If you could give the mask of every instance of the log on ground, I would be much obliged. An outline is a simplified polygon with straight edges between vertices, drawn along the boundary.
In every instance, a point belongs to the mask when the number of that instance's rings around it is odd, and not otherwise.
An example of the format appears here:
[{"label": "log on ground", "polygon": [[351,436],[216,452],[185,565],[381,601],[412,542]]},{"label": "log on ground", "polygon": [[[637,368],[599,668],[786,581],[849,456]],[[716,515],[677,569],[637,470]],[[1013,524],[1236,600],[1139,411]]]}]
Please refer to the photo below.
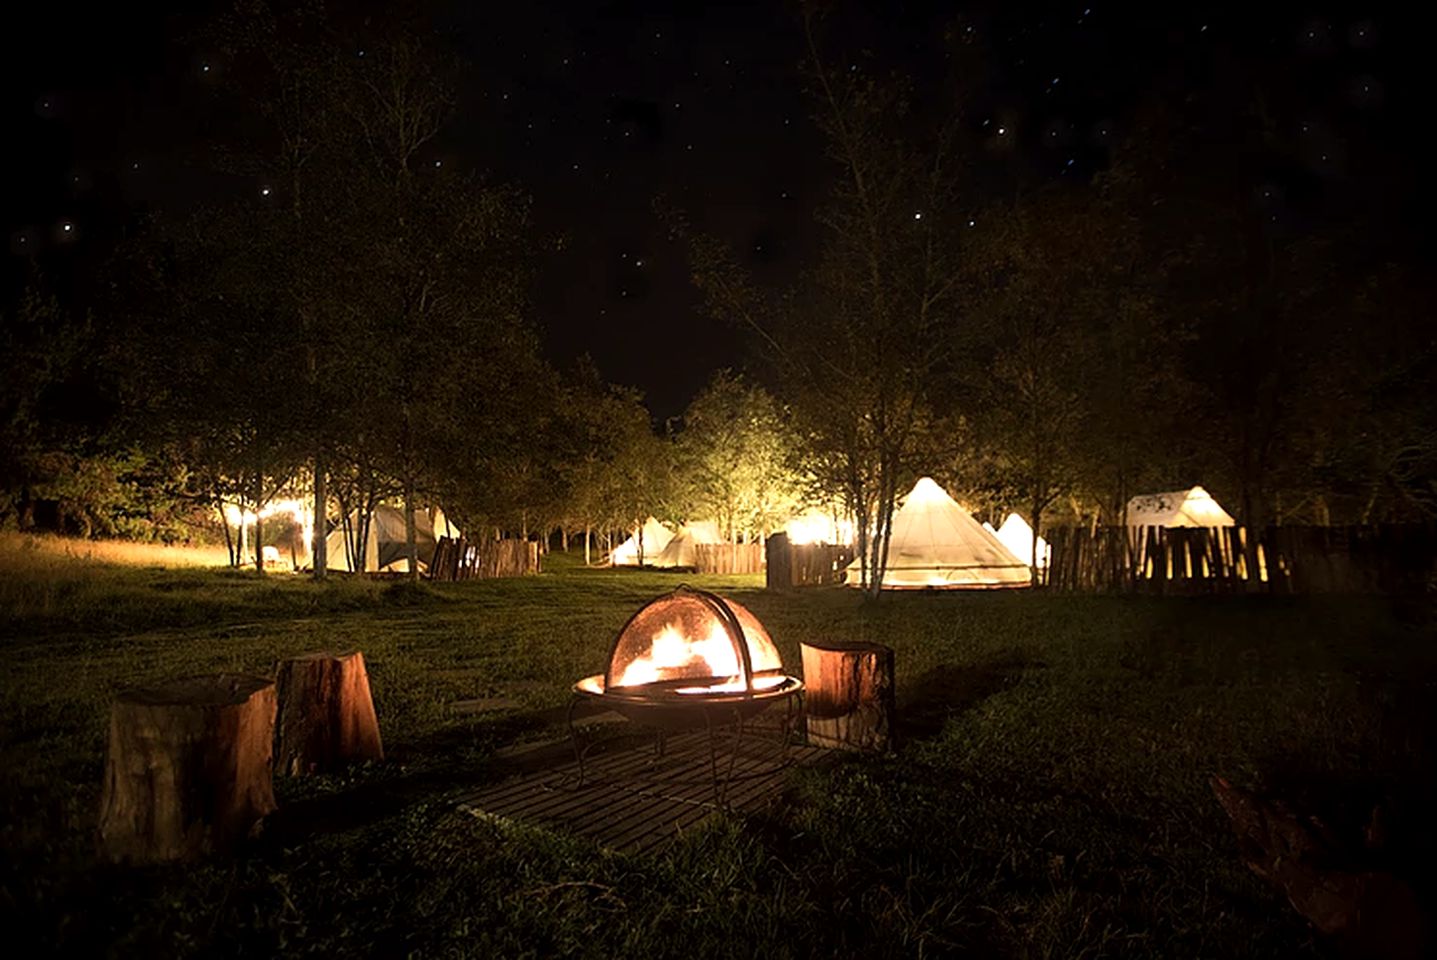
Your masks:
[{"label": "log on ground", "polygon": [[113,702],[101,804],[99,843],[101,858],[116,862],[149,863],[190,860],[212,853],[230,852],[246,839],[257,822],[275,809],[270,767],[276,706],[275,684],[266,678],[232,674],[181,679],[157,687],[121,692]]},{"label": "log on ground", "polygon": [[279,662],[277,672],[279,703],[275,765],[280,774],[293,776],[332,771],[352,762],[383,759],[382,743],[362,653],[357,651],[345,654],[311,653]]}]

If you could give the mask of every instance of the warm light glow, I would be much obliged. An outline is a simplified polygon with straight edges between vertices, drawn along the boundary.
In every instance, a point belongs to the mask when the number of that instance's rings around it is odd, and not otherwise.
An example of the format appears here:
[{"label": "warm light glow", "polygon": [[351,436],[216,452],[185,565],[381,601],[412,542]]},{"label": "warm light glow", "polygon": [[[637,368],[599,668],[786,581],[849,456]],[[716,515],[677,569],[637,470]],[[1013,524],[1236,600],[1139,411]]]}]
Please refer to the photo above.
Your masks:
[{"label": "warm light glow", "polygon": [[786,523],[784,529],[788,536],[791,544],[800,545],[820,543],[835,544],[853,543],[853,523],[848,520],[835,521],[833,517],[823,512],[814,510],[795,517]]},{"label": "warm light glow", "polygon": [[[702,687],[689,687],[677,688],[676,692],[684,694],[730,693],[743,692],[748,689],[741,680],[736,679],[725,683]],[[765,690],[774,688],[783,684],[787,678],[781,675],[754,677],[752,686],[754,690]]]},{"label": "warm light glow", "polygon": [[655,636],[648,655],[631,661],[616,681],[615,686],[636,686],[660,681],[673,671],[696,672],[703,676],[732,677],[737,690],[744,690],[738,653],[723,623],[715,621],[711,624],[707,635],[696,639],[686,638],[677,624],[669,624]]},{"label": "warm light glow", "polygon": [[[271,500],[259,513],[260,519],[265,520],[277,516],[287,516],[303,529],[303,541],[306,546],[313,542],[314,520],[312,512],[307,502],[296,499]],[[243,510],[235,503],[225,503],[223,511],[226,522],[232,527],[252,527],[255,523],[255,513],[247,508]]]}]

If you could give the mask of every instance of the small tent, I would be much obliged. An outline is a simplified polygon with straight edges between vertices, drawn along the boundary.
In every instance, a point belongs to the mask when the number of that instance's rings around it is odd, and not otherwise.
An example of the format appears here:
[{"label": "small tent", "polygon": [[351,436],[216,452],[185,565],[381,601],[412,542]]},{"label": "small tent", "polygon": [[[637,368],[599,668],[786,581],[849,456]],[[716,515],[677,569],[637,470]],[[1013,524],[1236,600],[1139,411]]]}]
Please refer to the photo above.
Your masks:
[{"label": "small tent", "polygon": [[[995,530],[987,522],[983,524],[984,529],[992,532],[1003,545],[1016,557],[1026,563],[1031,563],[1033,558],[1033,536],[1032,529],[1025,519],[1015,512],[1010,512],[1000,527]],[[1051,555],[1051,548],[1045,538],[1038,536],[1038,569],[1045,569],[1048,565]]]},{"label": "small tent", "polygon": [[[353,571],[358,568],[366,572],[408,572],[404,509],[381,503],[371,517],[362,565],[352,552],[343,524],[336,524],[326,538],[327,569],[337,571]],[[445,518],[442,510],[415,510],[415,534],[417,557],[421,571],[426,570],[433,557],[438,538],[445,536],[458,539],[463,534]],[[349,517],[350,531],[357,531],[360,516],[356,510]]]},{"label": "small tent", "polygon": [[[882,588],[887,589],[984,589],[1030,586],[1032,577],[1027,564],[1021,561],[930,478],[921,478],[893,516]],[[848,566],[846,583],[852,586],[861,586],[861,557]]]},{"label": "small tent", "polygon": [[[660,554],[674,536],[673,532],[651,515],[642,526],[642,555],[644,564],[652,564],[654,558]],[[640,564],[639,535],[637,531],[610,553],[609,564],[616,566],[635,566]]]},{"label": "small tent", "polygon": [[716,544],[724,542],[718,530],[717,522],[709,521],[699,521],[684,525],[652,562],[652,566],[664,568],[693,568],[697,566],[695,546],[699,544]]},{"label": "small tent", "polygon": [[1131,527],[1151,526],[1168,527],[1218,527],[1235,526],[1235,521],[1203,487],[1195,486],[1189,489],[1170,492],[1140,495],[1132,498],[1127,504],[1127,524]]}]

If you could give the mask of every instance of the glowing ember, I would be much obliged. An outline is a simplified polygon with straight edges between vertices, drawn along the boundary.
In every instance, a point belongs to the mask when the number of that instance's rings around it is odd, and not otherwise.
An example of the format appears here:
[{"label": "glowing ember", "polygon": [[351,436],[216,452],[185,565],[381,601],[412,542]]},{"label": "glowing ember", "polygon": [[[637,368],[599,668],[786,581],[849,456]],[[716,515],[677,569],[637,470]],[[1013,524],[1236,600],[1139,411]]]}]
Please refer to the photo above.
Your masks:
[{"label": "glowing ember", "polygon": [[[677,688],[677,692],[681,694],[728,693],[741,693],[748,689],[741,680],[736,679],[725,683],[701,687],[687,687]],[[788,679],[784,676],[753,677],[752,689],[757,690],[773,689],[781,685]]]}]

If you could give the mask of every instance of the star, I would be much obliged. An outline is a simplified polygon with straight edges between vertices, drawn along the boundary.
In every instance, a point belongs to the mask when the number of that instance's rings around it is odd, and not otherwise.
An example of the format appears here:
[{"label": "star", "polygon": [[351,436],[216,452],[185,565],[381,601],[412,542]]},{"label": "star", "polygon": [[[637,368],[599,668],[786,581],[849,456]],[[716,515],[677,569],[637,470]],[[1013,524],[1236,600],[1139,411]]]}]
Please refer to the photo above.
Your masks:
[{"label": "star", "polygon": [[262,186],[259,193],[263,196],[269,196],[271,192],[271,188],[268,186]]},{"label": "star", "polygon": [[915,212],[913,215],[913,220],[917,221],[922,219],[922,212]]}]

